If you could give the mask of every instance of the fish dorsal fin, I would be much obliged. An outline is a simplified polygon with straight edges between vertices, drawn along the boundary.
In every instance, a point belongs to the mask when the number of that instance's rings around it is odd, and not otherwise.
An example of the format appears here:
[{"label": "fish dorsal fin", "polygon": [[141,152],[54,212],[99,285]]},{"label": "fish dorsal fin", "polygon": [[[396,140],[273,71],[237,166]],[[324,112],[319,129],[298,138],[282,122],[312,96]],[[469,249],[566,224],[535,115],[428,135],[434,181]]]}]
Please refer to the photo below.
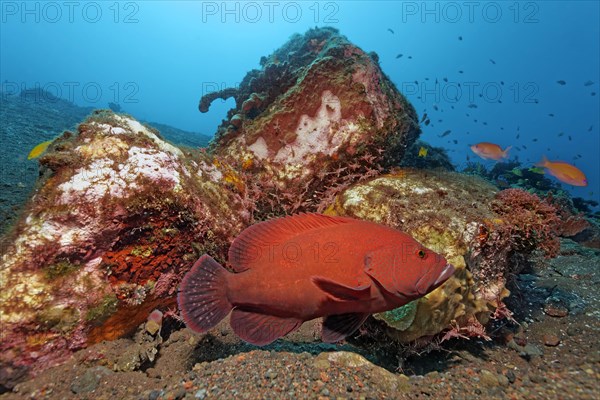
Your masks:
[{"label": "fish dorsal fin", "polygon": [[322,290],[334,299],[340,301],[358,301],[370,298],[370,290],[371,286],[370,284],[352,287],[336,282],[324,277],[315,276],[311,278],[313,283]]},{"label": "fish dorsal fin", "polygon": [[534,164],[537,167],[547,168],[549,161],[545,155],[543,155],[541,160],[538,163]]},{"label": "fish dorsal fin", "polygon": [[306,214],[302,213],[291,216],[280,218],[258,223],[247,228],[234,240],[230,247],[228,256],[229,262],[236,272],[240,272],[246,270],[258,257],[263,251],[267,251],[270,244],[282,243],[300,234],[313,230],[336,225],[354,222],[357,221],[350,218],[336,217],[319,214]]},{"label": "fish dorsal fin", "polygon": [[348,313],[346,314],[332,315],[325,318],[323,322],[322,337],[323,342],[330,343],[339,342],[356,331],[364,322],[368,318],[369,314],[367,313]]},{"label": "fish dorsal fin", "polygon": [[230,323],[233,330],[240,338],[249,343],[260,346],[266,345],[287,334],[297,329],[304,322],[295,318],[284,318],[238,309],[233,309],[231,316]]},{"label": "fish dorsal fin", "polygon": [[364,257],[364,267],[365,273],[371,277],[379,286],[384,288],[387,291],[392,294],[396,293],[397,289],[394,284],[397,278],[394,274],[398,273],[397,268],[400,260],[397,259],[398,255],[397,249],[393,246],[384,246],[367,253]]}]

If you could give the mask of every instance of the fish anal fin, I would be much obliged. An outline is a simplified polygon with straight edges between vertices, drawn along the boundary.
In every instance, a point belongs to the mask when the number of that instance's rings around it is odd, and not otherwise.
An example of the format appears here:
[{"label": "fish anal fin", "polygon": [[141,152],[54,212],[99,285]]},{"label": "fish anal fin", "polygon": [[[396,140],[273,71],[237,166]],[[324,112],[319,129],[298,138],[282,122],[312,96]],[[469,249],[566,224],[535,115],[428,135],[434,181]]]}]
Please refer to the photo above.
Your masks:
[{"label": "fish anal fin", "polygon": [[314,284],[320,289],[336,300],[343,301],[355,301],[366,300],[370,298],[370,293],[371,285],[369,284],[353,287],[347,286],[324,277],[314,276],[311,279]]},{"label": "fish anal fin", "polygon": [[283,318],[251,311],[247,311],[239,309],[234,309],[231,314],[230,324],[233,330],[240,338],[249,343],[259,346],[263,346],[271,343],[277,339],[299,328],[303,321],[295,318]]},{"label": "fish anal fin", "polygon": [[292,239],[298,235],[313,230],[347,223],[358,222],[350,218],[329,216],[320,214],[309,213],[307,214],[300,214],[257,223],[244,230],[233,242],[230,247],[228,257],[229,262],[236,272],[241,272],[263,257],[268,256],[270,247],[287,241]]},{"label": "fish anal fin", "polygon": [[327,343],[334,343],[342,340],[356,331],[364,322],[370,314],[366,313],[346,313],[348,314],[331,315],[326,317],[323,322],[322,336],[322,340]]}]

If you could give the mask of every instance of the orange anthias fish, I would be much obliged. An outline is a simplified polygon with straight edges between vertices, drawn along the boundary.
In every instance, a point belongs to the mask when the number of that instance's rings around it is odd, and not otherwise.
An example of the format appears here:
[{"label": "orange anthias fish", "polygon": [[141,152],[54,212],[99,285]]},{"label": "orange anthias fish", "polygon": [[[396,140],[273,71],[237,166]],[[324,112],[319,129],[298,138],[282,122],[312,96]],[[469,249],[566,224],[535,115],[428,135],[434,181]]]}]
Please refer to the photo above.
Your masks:
[{"label": "orange anthias fish", "polygon": [[378,313],[399,307],[432,291],[444,283],[454,272],[454,268],[443,257],[424,247],[407,234],[379,224],[348,218],[327,216],[319,214],[300,214],[256,224],[243,231],[233,242],[229,250],[228,261],[236,273],[229,272],[208,255],[202,255],[183,279],[178,292],[178,303],[187,326],[196,332],[204,332],[212,328],[232,311],[230,321],[233,330],[243,340],[256,345],[265,345],[299,328],[303,322],[324,316],[322,339],[326,342],[337,342],[356,331],[371,313]]},{"label": "orange anthias fish", "polygon": [[575,186],[587,186],[588,182],[584,173],[576,167],[568,163],[561,161],[549,161],[544,155],[541,161],[534,165],[536,166],[545,168],[549,174],[553,176],[562,182]]},{"label": "orange anthias fish", "polygon": [[497,161],[508,157],[508,151],[513,147],[509,145],[506,149],[502,150],[500,146],[496,144],[487,142],[482,142],[470,146],[471,150],[480,157],[484,159],[491,159]]}]

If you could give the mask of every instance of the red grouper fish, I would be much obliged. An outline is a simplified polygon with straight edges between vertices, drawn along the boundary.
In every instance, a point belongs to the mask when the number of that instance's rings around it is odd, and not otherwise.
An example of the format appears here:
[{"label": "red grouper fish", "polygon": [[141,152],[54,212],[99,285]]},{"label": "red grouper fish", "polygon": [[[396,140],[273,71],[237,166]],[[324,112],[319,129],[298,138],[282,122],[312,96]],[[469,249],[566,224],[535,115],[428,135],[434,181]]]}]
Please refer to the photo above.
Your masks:
[{"label": "red grouper fish", "polygon": [[208,255],[201,256],[182,280],[178,295],[178,302],[186,326],[197,332],[207,332],[231,312],[230,324],[234,332],[245,341],[257,345],[265,345],[299,328],[302,323],[323,316],[322,340],[331,343],[339,341],[356,331],[369,315],[397,308],[436,289],[454,273],[454,267],[438,254],[424,247],[407,234],[376,223],[349,218],[312,214],[299,214],[256,224],[246,229],[233,241],[228,254],[228,260],[235,273],[231,273]]}]

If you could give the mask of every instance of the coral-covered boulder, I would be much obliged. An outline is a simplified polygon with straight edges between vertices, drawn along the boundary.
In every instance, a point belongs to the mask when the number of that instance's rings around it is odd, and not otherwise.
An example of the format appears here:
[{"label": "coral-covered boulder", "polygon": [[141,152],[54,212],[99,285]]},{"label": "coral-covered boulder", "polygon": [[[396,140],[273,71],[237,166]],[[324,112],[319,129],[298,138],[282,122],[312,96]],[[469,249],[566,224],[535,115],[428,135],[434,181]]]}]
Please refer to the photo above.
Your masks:
[{"label": "coral-covered boulder", "polygon": [[261,198],[260,202],[271,201],[274,213],[310,210],[322,210],[331,199],[332,187],[355,181],[366,174],[371,174],[379,168],[397,164],[408,146],[415,141],[420,132],[417,115],[413,108],[380,69],[376,54],[368,54],[354,45],[332,28],[310,29],[305,35],[295,35],[281,48],[262,61],[262,70],[252,70],[243,80],[238,89],[229,89],[205,96],[200,103],[200,110],[207,110],[211,100],[218,97],[235,97],[237,107],[229,111],[228,118],[218,130],[212,149],[218,156],[248,172],[248,182],[255,192],[271,191],[271,198]]},{"label": "coral-covered boulder", "polygon": [[129,332],[142,322],[157,305],[174,307],[174,298],[180,278],[201,253],[208,252],[222,258],[229,242],[248,223],[242,219],[236,195],[226,183],[226,174],[204,154],[189,155],[161,139],[157,133],[131,118],[102,110],[80,125],[77,134],[67,132],[53,143],[48,153],[41,160],[43,176],[37,190],[4,246],[0,274],[0,314],[2,329],[0,348],[0,362],[5,365],[18,364],[45,367],[68,356],[73,350],[101,340],[117,338]]},{"label": "coral-covered boulder", "polygon": [[449,329],[446,337],[461,336],[485,336],[484,325],[492,314],[496,318],[511,316],[502,300],[511,293],[506,288],[507,280],[519,271],[524,257],[536,249],[546,250],[552,255],[558,240],[553,227],[557,220],[554,208],[534,195],[515,189],[498,192],[496,188],[479,177],[438,170],[432,171],[423,170],[399,169],[393,173],[352,186],[341,193],[326,212],[333,215],[349,216],[379,222],[408,233],[425,246],[445,256],[458,270],[444,285],[424,297],[398,309],[375,315],[387,325],[389,335],[403,343],[434,335]]}]

